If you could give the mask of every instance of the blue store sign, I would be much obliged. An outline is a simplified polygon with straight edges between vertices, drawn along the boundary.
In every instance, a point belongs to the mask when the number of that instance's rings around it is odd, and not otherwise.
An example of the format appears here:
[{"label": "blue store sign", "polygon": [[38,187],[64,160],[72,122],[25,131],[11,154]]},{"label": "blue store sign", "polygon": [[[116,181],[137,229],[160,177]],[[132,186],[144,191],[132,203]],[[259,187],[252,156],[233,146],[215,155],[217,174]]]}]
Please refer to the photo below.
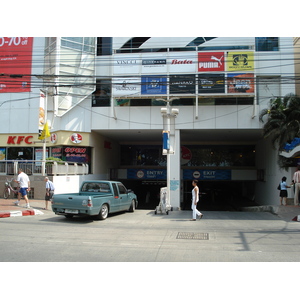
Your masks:
[{"label": "blue store sign", "polygon": [[138,179],[147,180],[151,179],[156,180],[160,179],[161,180],[166,180],[167,176],[167,174],[166,170],[150,169],[127,169],[127,179]]},{"label": "blue store sign", "polygon": [[142,81],[141,94],[166,94],[167,92],[167,78],[164,76],[142,76]]},{"label": "blue store sign", "polygon": [[202,180],[231,180],[231,170],[183,170],[183,179],[186,180],[195,180],[193,179]]}]

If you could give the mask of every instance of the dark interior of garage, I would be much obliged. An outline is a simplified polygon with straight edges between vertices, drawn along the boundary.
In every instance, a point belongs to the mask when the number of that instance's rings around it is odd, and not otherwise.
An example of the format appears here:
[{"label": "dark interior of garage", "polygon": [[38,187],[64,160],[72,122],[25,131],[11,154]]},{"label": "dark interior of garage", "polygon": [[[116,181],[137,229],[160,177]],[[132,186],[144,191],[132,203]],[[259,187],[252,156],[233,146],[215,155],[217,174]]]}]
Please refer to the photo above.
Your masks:
[{"label": "dark interior of garage", "polygon": [[[233,181],[199,181],[200,196],[200,200],[198,205],[198,209],[206,211],[237,211],[246,206],[252,206],[256,205],[254,197],[255,182]],[[129,189],[133,190],[138,199],[138,209],[151,209],[155,210],[156,206],[159,205],[160,199],[160,189],[166,186],[166,181],[155,181],[127,180],[123,180],[124,185]],[[181,210],[191,210],[191,194],[192,188],[191,181],[183,181],[183,188],[181,200]]]}]

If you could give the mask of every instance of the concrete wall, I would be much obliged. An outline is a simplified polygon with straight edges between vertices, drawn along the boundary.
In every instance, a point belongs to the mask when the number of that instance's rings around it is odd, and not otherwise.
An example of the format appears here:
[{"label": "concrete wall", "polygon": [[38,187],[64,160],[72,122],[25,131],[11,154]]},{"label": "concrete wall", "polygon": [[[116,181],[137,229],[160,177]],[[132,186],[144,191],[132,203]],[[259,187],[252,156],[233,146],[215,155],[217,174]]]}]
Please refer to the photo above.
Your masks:
[{"label": "concrete wall", "polygon": [[[290,168],[286,171],[285,169],[280,169],[277,162],[278,158],[278,152],[274,150],[269,139],[267,140],[262,139],[257,143],[256,156],[256,164],[258,169],[263,169],[265,174],[265,181],[256,181],[256,196],[255,201],[262,205],[279,205],[279,192],[276,188],[284,175],[287,179],[287,183],[290,184],[292,180],[296,167]],[[293,189],[288,189],[288,198],[293,198],[294,194]]]}]

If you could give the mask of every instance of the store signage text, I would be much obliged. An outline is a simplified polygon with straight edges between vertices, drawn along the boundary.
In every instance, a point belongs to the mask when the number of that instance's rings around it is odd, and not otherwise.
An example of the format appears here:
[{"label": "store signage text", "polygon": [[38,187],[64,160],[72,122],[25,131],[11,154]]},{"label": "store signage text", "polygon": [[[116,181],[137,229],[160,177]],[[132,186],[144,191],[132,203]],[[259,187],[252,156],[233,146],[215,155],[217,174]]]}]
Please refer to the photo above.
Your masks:
[{"label": "store signage text", "polygon": [[117,64],[137,64],[137,60],[133,59],[134,60],[117,60]]},{"label": "store signage text", "polygon": [[173,59],[171,63],[172,64],[191,64],[194,62],[191,60],[186,60],[188,59],[182,60]]},{"label": "store signage text", "polygon": [[198,54],[198,71],[200,72],[213,71],[224,71],[224,52],[201,52],[199,53]]},{"label": "store signage text", "polygon": [[20,144],[24,141],[26,144],[30,144],[34,143],[30,140],[34,137],[32,136],[8,136],[7,143],[8,144]]},{"label": "store signage text", "polygon": [[65,149],[65,153],[86,153],[86,148],[80,148],[72,147],[68,147]]},{"label": "store signage text", "polygon": [[145,60],[142,60],[142,65],[157,65],[166,64],[166,59],[149,59]]}]

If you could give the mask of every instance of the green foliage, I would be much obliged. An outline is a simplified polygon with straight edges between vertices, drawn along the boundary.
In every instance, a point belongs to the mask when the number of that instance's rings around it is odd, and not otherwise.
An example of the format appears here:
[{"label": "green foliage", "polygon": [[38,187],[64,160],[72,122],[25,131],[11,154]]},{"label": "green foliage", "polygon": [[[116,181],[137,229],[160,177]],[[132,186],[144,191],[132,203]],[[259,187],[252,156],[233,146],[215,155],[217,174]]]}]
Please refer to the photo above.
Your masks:
[{"label": "green foliage", "polygon": [[[279,151],[282,151],[286,143],[290,143],[295,137],[300,137],[300,97],[294,94],[289,94],[282,98],[278,97],[270,100],[270,107],[261,111],[259,116],[259,120],[264,123],[263,132],[264,139],[270,137],[274,148],[278,148]],[[267,120],[265,121],[266,116]]]},{"label": "green foliage", "polygon": [[48,164],[53,164],[53,161],[55,161],[59,163],[59,162],[63,162],[61,159],[53,157],[50,157],[46,158],[46,161],[49,161],[45,163]]}]

